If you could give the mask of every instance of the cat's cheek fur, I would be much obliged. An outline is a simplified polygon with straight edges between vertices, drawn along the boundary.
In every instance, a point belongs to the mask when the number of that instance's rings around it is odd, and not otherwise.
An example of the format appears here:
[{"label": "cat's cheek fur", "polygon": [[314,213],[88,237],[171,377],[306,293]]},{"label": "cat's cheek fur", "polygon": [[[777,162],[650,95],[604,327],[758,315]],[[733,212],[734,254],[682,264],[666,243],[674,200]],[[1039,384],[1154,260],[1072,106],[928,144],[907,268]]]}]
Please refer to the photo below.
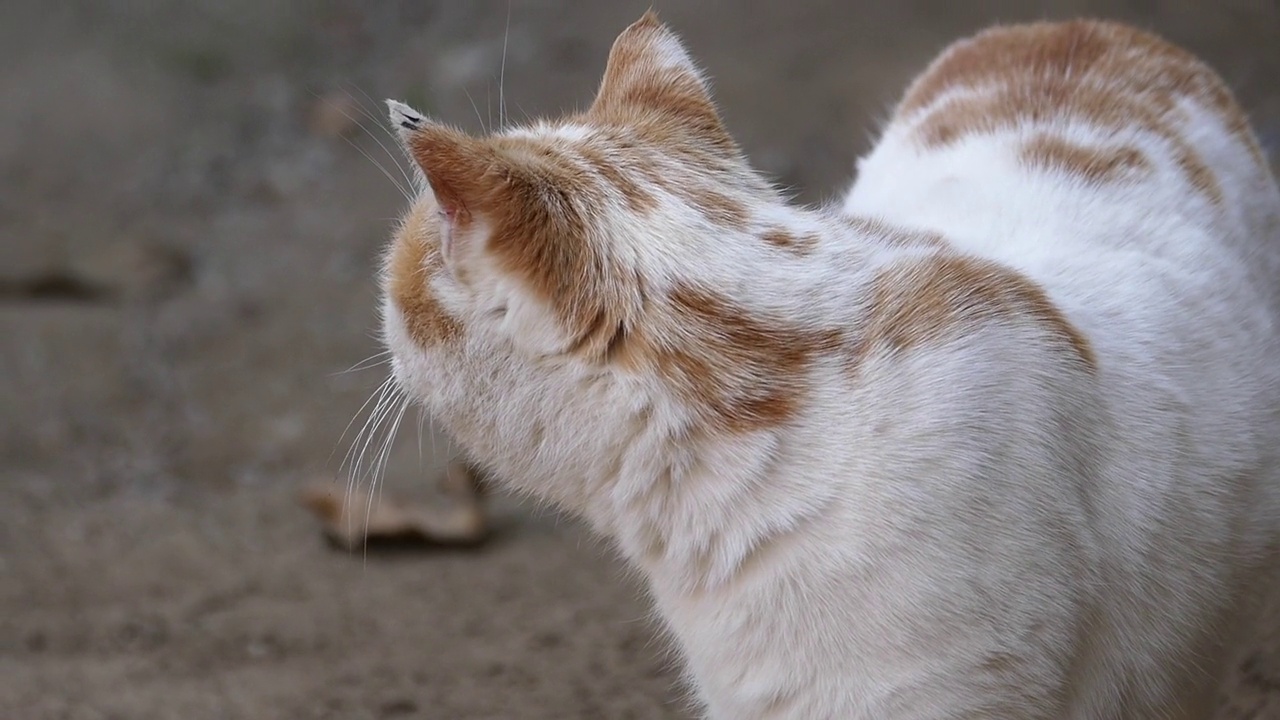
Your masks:
[{"label": "cat's cheek fur", "polygon": [[507,286],[505,290],[506,304],[497,328],[502,337],[509,339],[518,350],[533,357],[552,356],[566,351],[569,341],[550,309],[519,287],[515,281],[509,280],[502,284]]},{"label": "cat's cheek fur", "polygon": [[447,308],[468,319],[467,325],[477,331],[491,335],[495,340],[509,344],[520,353],[532,357],[550,356],[564,352],[569,343],[569,337],[563,330],[550,308],[536,297],[517,279],[500,272],[486,262],[482,267],[472,265],[466,276],[468,280],[467,285],[452,292],[439,292]]},{"label": "cat's cheek fur", "polygon": [[391,374],[398,386],[410,393],[413,397],[429,408],[431,405],[430,398],[434,395],[435,387],[432,380],[437,374],[427,355],[410,334],[406,326],[404,314],[391,297],[386,297],[382,307],[382,341],[391,353]]},{"label": "cat's cheek fur", "polygon": [[477,331],[492,334],[526,354],[534,357],[554,355],[565,351],[570,339],[550,308],[536,296],[520,280],[501,270],[486,248],[488,229],[480,220],[468,228],[452,228],[445,224],[441,233],[441,245],[447,277],[437,279],[423,291],[435,293],[444,307],[456,317],[465,318],[465,325]]}]

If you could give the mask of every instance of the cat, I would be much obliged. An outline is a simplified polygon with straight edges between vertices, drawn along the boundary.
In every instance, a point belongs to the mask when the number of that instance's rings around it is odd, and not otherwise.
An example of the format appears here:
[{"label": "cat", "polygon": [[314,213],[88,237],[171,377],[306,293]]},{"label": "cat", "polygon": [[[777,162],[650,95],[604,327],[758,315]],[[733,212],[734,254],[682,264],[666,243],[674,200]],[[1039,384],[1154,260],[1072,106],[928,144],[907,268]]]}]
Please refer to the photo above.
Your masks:
[{"label": "cat", "polygon": [[657,610],[678,644],[698,703],[715,720],[779,718],[1205,718],[1252,578],[1274,561],[1280,526],[1280,195],[1246,119],[1217,75],[1188,53],[1146,32],[1102,20],[998,26],[948,47],[908,89],[841,205],[797,207],[750,165],[720,119],[705,77],[676,35],[650,12],[616,38],[595,101],[582,113],[474,137],[389,100],[390,121],[419,172],[420,194],[395,233],[382,270],[384,333],[397,383],[417,397],[474,461],[509,487],[581,516],[644,575]]}]

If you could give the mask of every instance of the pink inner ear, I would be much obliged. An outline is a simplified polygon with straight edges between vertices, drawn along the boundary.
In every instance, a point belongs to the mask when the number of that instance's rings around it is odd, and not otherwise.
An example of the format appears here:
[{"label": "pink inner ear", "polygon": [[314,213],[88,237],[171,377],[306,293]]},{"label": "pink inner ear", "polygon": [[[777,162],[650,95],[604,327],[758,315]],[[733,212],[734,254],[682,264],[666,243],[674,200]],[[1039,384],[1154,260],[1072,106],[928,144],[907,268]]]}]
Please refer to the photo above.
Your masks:
[{"label": "pink inner ear", "polygon": [[441,221],[440,234],[440,248],[442,256],[447,266],[452,265],[453,236],[456,229],[456,222],[457,210],[453,208],[448,208],[441,206],[438,211],[438,215]]},{"label": "pink inner ear", "polygon": [[407,142],[414,158],[425,175],[437,205],[440,222],[440,248],[446,264],[455,269],[465,252],[474,213],[485,213],[491,211],[494,177],[489,171],[497,159],[494,151],[484,142],[447,127],[428,125],[412,134]]},{"label": "pink inner ear", "polygon": [[441,252],[447,265],[452,265],[455,246],[454,242],[460,221],[464,221],[469,216],[466,208],[456,196],[439,187],[436,191],[436,198],[438,206],[437,214],[441,222],[440,230]]},{"label": "pink inner ear", "polygon": [[460,213],[465,213],[465,208],[456,193],[442,182],[431,179],[430,183],[437,203],[440,216],[447,219],[451,222],[456,222]]}]

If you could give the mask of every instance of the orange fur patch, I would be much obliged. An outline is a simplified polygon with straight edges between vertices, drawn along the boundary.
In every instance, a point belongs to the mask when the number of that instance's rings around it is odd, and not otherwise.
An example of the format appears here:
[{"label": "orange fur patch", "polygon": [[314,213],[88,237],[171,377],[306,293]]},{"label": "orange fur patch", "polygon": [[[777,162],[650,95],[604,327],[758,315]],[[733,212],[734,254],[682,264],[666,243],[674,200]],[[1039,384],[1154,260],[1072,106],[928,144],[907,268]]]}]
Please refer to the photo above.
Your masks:
[{"label": "orange fur patch", "polygon": [[633,154],[625,156],[627,160],[625,164],[619,160],[623,157],[620,153],[618,159],[610,158],[599,144],[584,144],[577,148],[578,152],[596,173],[620,194],[631,211],[641,213],[650,211],[658,204],[655,195],[640,184],[634,175],[639,174],[646,177],[654,175],[647,166],[634,171],[626,165],[636,165],[636,159]]},{"label": "orange fur patch", "polygon": [[[1079,118],[1107,130],[1136,125],[1168,141],[1179,165],[1193,185],[1215,203],[1221,202],[1221,191],[1216,178],[1188,140],[1176,130],[1177,101],[1188,97],[1221,117],[1229,129],[1260,163],[1263,156],[1244,114],[1219,76],[1189,53],[1153,35],[1116,23],[1080,21],[1063,23],[1041,23],[992,29],[950,47],[909,89],[895,114],[901,119],[928,109],[916,132],[925,147],[939,147],[973,134],[987,133],[1026,122],[1040,122],[1064,116]],[[963,91],[952,99],[942,99],[952,90]]]},{"label": "orange fur patch", "polygon": [[755,316],[724,296],[682,284],[669,295],[672,333],[661,337],[642,329],[628,346],[627,354],[616,358],[624,366],[651,365],[677,389],[714,431],[743,433],[775,427],[793,418],[801,406],[808,388],[805,377],[814,360],[822,353],[836,351],[844,339],[837,330],[817,331],[800,329]]},{"label": "orange fur patch", "polygon": [[1106,148],[1084,146],[1048,135],[1041,135],[1025,143],[1020,150],[1020,159],[1030,167],[1054,170],[1081,177],[1092,183],[1103,183],[1132,177],[1152,170],[1151,163],[1141,151],[1132,146],[1121,146]]},{"label": "orange fur patch", "polygon": [[[746,203],[716,189],[703,176],[708,170],[721,171],[728,176],[740,168],[738,157],[727,159],[715,146],[701,143],[673,132],[678,122],[641,125],[635,130],[642,143],[610,127],[599,128],[596,143],[612,151],[614,167],[618,174],[626,176],[621,182],[638,178],[645,183],[643,192],[650,188],[670,194],[681,200],[712,222],[734,230],[745,230],[749,224],[750,210]],[[633,205],[633,209],[649,209],[648,205],[642,208]],[[593,154],[604,152],[598,148]]]},{"label": "orange fur patch", "polygon": [[408,214],[395,239],[388,265],[390,297],[402,313],[409,335],[420,345],[426,347],[457,341],[463,335],[461,325],[444,311],[429,285],[430,280],[443,270],[443,261],[439,249],[439,222],[435,215],[435,202],[420,200]]},{"label": "orange fur patch", "polygon": [[1059,90],[1052,89],[1053,82],[1045,81],[1037,84],[1037,89],[1060,95],[1063,99],[1057,105],[1049,105],[1034,91],[1029,94],[1021,88],[1006,88],[987,95],[966,96],[949,101],[932,111],[916,130],[925,147],[942,147],[970,135],[987,134],[1025,122],[1042,122],[1056,117],[1071,116],[1083,119],[1100,128],[1115,129],[1136,125],[1164,139],[1173,151],[1175,160],[1193,187],[1216,205],[1223,201],[1221,188],[1216,177],[1191,145],[1149,106],[1134,99],[1131,95],[1076,85],[1074,81],[1059,81]]},{"label": "orange fur patch", "polygon": [[910,247],[943,248],[948,246],[945,237],[935,232],[911,230],[890,225],[879,219],[862,216],[842,215],[842,219],[859,234],[891,247],[904,248]]},{"label": "orange fur patch", "polygon": [[1018,319],[1035,323],[1093,372],[1097,367],[1097,359],[1089,342],[1066,318],[1037,284],[1013,270],[987,260],[950,254],[936,254],[918,261],[896,265],[885,270],[875,279],[871,292],[870,311],[855,356],[855,363],[875,348],[883,348],[895,353],[935,343],[945,338],[961,336],[979,324],[994,319]]},{"label": "orange fur patch", "polygon": [[672,188],[692,207],[714,224],[733,230],[742,230],[747,228],[750,215],[747,205],[717,190],[705,186],[680,184]]},{"label": "orange fur patch", "polygon": [[788,251],[797,255],[805,255],[813,251],[820,242],[820,238],[817,234],[809,233],[798,236],[780,227],[775,227],[767,230],[761,235],[761,239],[771,245]]},{"label": "orange fur patch", "polygon": [[1027,78],[1065,76],[1073,70],[1080,71],[1097,63],[1110,49],[1110,42],[1096,31],[1097,25],[1089,22],[1041,23],[993,28],[951,45],[907,90],[896,111],[897,117],[905,117],[932,104],[948,91],[959,89],[975,89],[987,86],[1003,86],[1023,81]]}]

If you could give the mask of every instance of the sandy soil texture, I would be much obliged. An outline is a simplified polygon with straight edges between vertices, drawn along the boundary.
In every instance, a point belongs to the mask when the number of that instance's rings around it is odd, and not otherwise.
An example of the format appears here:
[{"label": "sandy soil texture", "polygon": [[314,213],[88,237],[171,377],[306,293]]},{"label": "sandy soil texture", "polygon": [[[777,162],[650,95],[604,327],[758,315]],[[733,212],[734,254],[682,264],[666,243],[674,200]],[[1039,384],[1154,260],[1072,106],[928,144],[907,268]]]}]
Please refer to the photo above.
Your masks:
[{"label": "sandy soil texture", "polygon": [[[496,535],[483,548],[389,555],[334,552],[297,500],[302,486],[334,477],[352,436],[342,430],[385,376],[382,366],[343,372],[376,352],[374,274],[381,245],[403,201],[375,99],[393,95],[467,129],[574,108],[589,101],[612,37],[651,3],[554,0],[207,0],[7,0],[0,11],[0,718],[19,720],[362,718],[687,718],[678,672],[646,609],[642,591],[600,543],[571,521],[510,500],[500,501]],[[711,73],[728,122],[758,165],[811,202],[837,194],[899,90],[946,41],[995,21],[1105,13],[1156,28],[1208,58],[1237,90],[1273,156],[1280,145],[1280,8],[1269,0],[1063,0],[873,1],[667,0],[657,6]],[[1228,689],[1223,718],[1280,718],[1280,601],[1275,599]],[[430,503],[448,445],[409,415],[387,460],[387,495]]]}]

